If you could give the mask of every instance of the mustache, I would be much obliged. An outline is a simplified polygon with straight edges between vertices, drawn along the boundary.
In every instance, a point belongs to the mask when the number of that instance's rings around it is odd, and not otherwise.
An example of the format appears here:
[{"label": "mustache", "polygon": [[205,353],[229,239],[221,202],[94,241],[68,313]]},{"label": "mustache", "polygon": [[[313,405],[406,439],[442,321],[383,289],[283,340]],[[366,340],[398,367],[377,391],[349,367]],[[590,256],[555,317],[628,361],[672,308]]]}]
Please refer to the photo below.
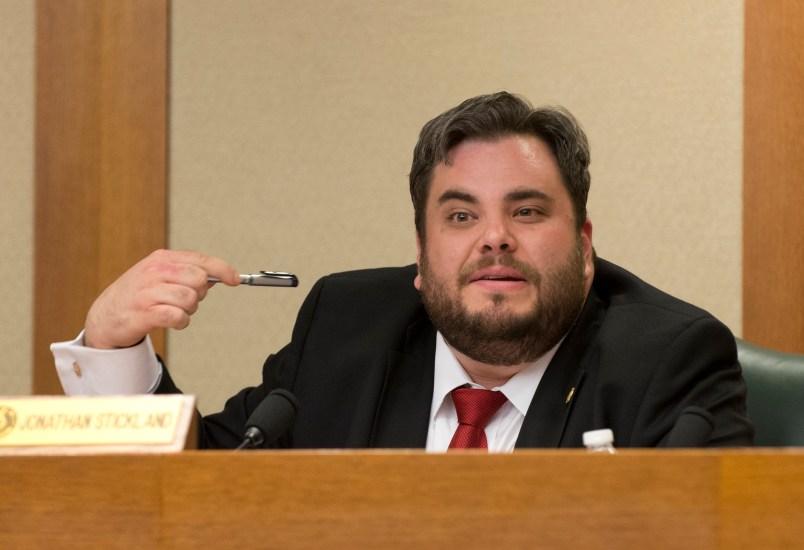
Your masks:
[{"label": "mustache", "polygon": [[537,269],[528,264],[515,259],[509,255],[504,255],[496,257],[486,257],[464,267],[458,274],[458,281],[460,286],[464,286],[468,285],[473,274],[478,270],[497,265],[508,267],[514,269],[523,275],[526,280],[538,288],[540,288],[542,276]]}]

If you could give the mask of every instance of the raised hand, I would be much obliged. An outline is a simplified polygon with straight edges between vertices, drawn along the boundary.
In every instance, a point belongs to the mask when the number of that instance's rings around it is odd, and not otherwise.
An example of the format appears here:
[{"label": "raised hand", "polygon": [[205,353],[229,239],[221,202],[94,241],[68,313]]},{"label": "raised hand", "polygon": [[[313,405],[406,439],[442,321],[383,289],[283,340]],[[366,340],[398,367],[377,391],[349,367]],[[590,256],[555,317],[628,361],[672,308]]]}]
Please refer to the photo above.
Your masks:
[{"label": "raised hand", "polygon": [[157,250],[136,264],[103,291],[90,308],[85,323],[84,342],[86,346],[101,349],[110,349],[126,347],[136,344],[154,328],[168,328],[183,329],[189,325],[191,316],[197,310],[199,302],[203,300],[212,284],[207,281],[207,277],[217,277],[223,284],[234,286],[240,283],[237,271],[227,263],[218,258],[191,251],[167,250]]}]

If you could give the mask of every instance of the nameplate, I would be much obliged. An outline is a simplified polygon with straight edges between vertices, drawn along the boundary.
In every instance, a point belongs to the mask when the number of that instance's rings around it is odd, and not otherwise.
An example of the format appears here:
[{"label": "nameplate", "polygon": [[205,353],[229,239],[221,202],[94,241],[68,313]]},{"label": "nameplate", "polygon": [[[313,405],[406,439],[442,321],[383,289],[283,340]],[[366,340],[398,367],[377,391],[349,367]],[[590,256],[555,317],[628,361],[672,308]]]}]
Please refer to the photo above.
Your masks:
[{"label": "nameplate", "polygon": [[107,397],[49,396],[21,397],[0,397],[0,454],[71,454],[117,452],[177,452],[197,445],[194,422],[195,397],[185,395],[136,395]]}]

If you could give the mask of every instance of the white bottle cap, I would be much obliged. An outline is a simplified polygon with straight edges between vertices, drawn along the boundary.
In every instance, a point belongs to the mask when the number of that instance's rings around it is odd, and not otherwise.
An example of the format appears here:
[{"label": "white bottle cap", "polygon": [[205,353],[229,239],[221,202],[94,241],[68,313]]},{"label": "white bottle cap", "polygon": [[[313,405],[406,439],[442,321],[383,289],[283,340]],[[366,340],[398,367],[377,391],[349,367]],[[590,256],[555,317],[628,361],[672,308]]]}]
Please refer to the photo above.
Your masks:
[{"label": "white bottle cap", "polygon": [[599,447],[613,444],[614,440],[613,431],[610,429],[601,429],[597,430],[589,431],[583,433],[583,444],[587,447]]}]

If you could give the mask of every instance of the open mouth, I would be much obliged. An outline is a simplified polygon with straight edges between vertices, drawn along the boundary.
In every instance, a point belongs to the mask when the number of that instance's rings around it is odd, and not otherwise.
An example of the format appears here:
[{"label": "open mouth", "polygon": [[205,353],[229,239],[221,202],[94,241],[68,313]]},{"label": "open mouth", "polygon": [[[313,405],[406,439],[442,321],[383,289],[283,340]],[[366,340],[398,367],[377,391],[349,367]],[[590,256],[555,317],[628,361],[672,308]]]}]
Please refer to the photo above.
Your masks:
[{"label": "open mouth", "polygon": [[521,282],[527,281],[526,277],[521,273],[515,269],[503,266],[494,266],[481,269],[472,274],[470,278],[470,282],[486,281]]},{"label": "open mouth", "polygon": [[520,277],[506,276],[485,276],[474,280],[504,281],[522,281],[526,279]]},{"label": "open mouth", "polygon": [[480,269],[473,273],[469,278],[469,284],[497,292],[507,290],[515,290],[520,288],[528,283],[527,277],[517,270],[506,266],[495,265],[490,267]]}]

